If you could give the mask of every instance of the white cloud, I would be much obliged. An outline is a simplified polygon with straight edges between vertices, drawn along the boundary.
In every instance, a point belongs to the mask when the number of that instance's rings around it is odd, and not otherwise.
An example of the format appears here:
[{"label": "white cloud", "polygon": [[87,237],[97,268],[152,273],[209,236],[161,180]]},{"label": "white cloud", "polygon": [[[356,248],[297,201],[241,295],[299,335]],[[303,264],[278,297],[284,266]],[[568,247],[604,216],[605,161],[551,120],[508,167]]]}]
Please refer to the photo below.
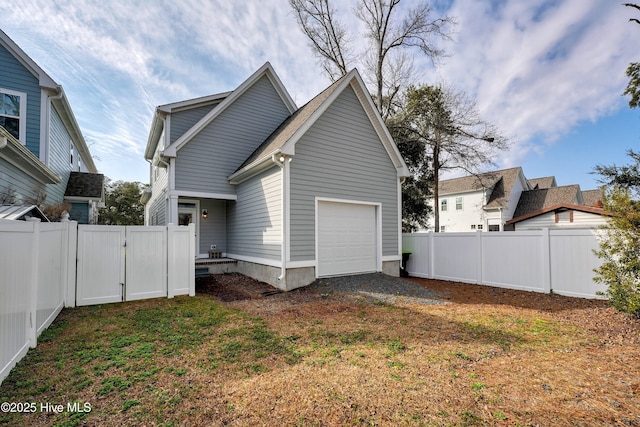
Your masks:
[{"label": "white cloud", "polygon": [[515,141],[516,145],[503,159],[504,166],[515,165],[532,150],[541,150],[531,140],[541,137],[547,143],[551,143],[582,121],[595,120],[620,108],[623,102],[620,96],[626,82],[624,70],[633,57],[635,47],[628,42],[634,28],[626,24],[625,8],[617,4],[592,0],[483,2],[468,0],[457,0],[451,13],[458,17],[459,24],[454,56],[438,72],[449,81],[475,96],[485,117],[499,125],[501,129]]}]

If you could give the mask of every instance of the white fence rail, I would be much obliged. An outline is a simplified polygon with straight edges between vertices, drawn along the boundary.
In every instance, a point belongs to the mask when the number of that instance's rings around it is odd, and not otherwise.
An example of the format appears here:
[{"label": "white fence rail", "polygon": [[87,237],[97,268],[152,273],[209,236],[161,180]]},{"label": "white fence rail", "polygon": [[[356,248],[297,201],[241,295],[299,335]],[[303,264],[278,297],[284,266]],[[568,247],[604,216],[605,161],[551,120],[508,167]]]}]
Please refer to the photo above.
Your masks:
[{"label": "white fence rail", "polygon": [[[195,295],[195,226],[140,227],[78,226],[76,222],[48,223],[0,220],[0,383],[31,346],[35,348],[39,334],[52,323],[63,307],[167,296],[171,297],[184,294]],[[113,294],[113,287],[117,290],[113,299],[101,297]],[[113,238],[113,233],[124,236],[125,240]],[[107,276],[116,284],[104,281]]]},{"label": "white fence rail", "polygon": [[554,292],[562,295],[587,298],[603,298],[597,293],[606,291],[606,286],[593,282],[594,270],[602,263],[593,252],[599,245],[596,230],[552,230],[544,229],[539,231],[447,233],[423,233],[403,234],[403,251],[412,253],[405,268],[411,276],[455,281],[546,293]]}]

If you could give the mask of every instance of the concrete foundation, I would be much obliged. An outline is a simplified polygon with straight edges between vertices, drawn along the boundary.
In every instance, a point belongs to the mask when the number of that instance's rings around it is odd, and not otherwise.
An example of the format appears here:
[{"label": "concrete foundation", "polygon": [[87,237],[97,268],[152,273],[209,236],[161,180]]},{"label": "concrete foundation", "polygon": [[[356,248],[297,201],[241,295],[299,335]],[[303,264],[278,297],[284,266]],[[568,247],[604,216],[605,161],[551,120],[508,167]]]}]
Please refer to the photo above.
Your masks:
[{"label": "concrete foundation", "polygon": [[[219,264],[214,266],[218,269],[229,269],[218,272],[214,272],[211,266],[209,267],[212,274],[218,274],[226,272],[237,272],[258,280],[269,284],[283,291],[287,291],[306,286],[312,283],[316,280],[315,267],[307,267],[287,269],[284,280],[278,279],[282,273],[281,268],[244,261],[237,261],[237,264]],[[401,261],[386,261],[382,263],[382,273],[399,278]]]},{"label": "concrete foundation", "polygon": [[287,269],[284,280],[278,279],[282,272],[281,268],[243,261],[237,261],[237,272],[269,284],[281,290],[288,291],[311,284],[315,279],[315,268],[311,267]]},{"label": "concrete foundation", "polygon": [[395,277],[399,277],[400,273],[401,261],[383,261],[382,264],[382,273]]}]

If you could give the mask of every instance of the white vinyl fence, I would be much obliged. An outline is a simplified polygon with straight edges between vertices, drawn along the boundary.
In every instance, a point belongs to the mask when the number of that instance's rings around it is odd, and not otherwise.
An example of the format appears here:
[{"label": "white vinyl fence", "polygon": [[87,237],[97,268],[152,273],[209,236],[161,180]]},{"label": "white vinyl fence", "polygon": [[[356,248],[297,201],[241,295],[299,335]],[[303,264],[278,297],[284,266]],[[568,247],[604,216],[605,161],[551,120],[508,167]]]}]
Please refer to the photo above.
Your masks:
[{"label": "white vinyl fence", "polygon": [[449,233],[421,233],[403,234],[403,252],[412,252],[405,268],[411,276],[446,280],[547,293],[551,292],[568,296],[587,298],[603,298],[597,293],[606,291],[606,287],[593,281],[594,269],[601,265],[601,261],[593,252],[599,245],[596,230],[554,230],[544,229],[533,231]]},{"label": "white vinyl fence", "polygon": [[49,326],[64,307],[158,297],[171,297],[184,294],[195,295],[195,226],[141,227],[91,226],[79,225],[75,222],[49,223],[0,220],[0,384],[11,369],[27,352],[30,347],[35,347],[40,333]]}]

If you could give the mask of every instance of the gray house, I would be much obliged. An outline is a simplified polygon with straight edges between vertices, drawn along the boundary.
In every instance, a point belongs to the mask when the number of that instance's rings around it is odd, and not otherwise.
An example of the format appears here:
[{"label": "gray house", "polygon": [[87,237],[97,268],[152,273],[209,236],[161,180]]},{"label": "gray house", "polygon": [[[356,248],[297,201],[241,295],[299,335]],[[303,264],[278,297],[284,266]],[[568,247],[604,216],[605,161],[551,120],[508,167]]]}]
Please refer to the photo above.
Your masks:
[{"label": "gray house", "polygon": [[397,276],[401,257],[401,178],[408,176],[408,170],[375,107],[359,74],[354,70],[330,86],[302,107],[298,109],[270,64],[266,63],[233,91],[156,107],[145,153],[150,164],[151,184],[144,194],[146,225],[196,223],[196,253],[204,259],[212,251],[237,262],[237,271],[286,290],[307,285],[318,277],[380,271]]},{"label": "gray house", "polygon": [[[71,207],[70,216],[82,222],[95,222],[97,218],[97,209],[103,202],[102,191],[104,176],[96,173],[96,167],[63,89],[12,40],[0,29],[0,204],[13,205],[16,211],[22,211],[25,207],[32,211],[36,203],[42,206],[56,206],[65,203]],[[73,175],[81,175],[92,183],[96,191],[90,194],[79,190]],[[43,215],[38,211],[36,216]],[[71,185],[76,191],[70,190]]]}]

